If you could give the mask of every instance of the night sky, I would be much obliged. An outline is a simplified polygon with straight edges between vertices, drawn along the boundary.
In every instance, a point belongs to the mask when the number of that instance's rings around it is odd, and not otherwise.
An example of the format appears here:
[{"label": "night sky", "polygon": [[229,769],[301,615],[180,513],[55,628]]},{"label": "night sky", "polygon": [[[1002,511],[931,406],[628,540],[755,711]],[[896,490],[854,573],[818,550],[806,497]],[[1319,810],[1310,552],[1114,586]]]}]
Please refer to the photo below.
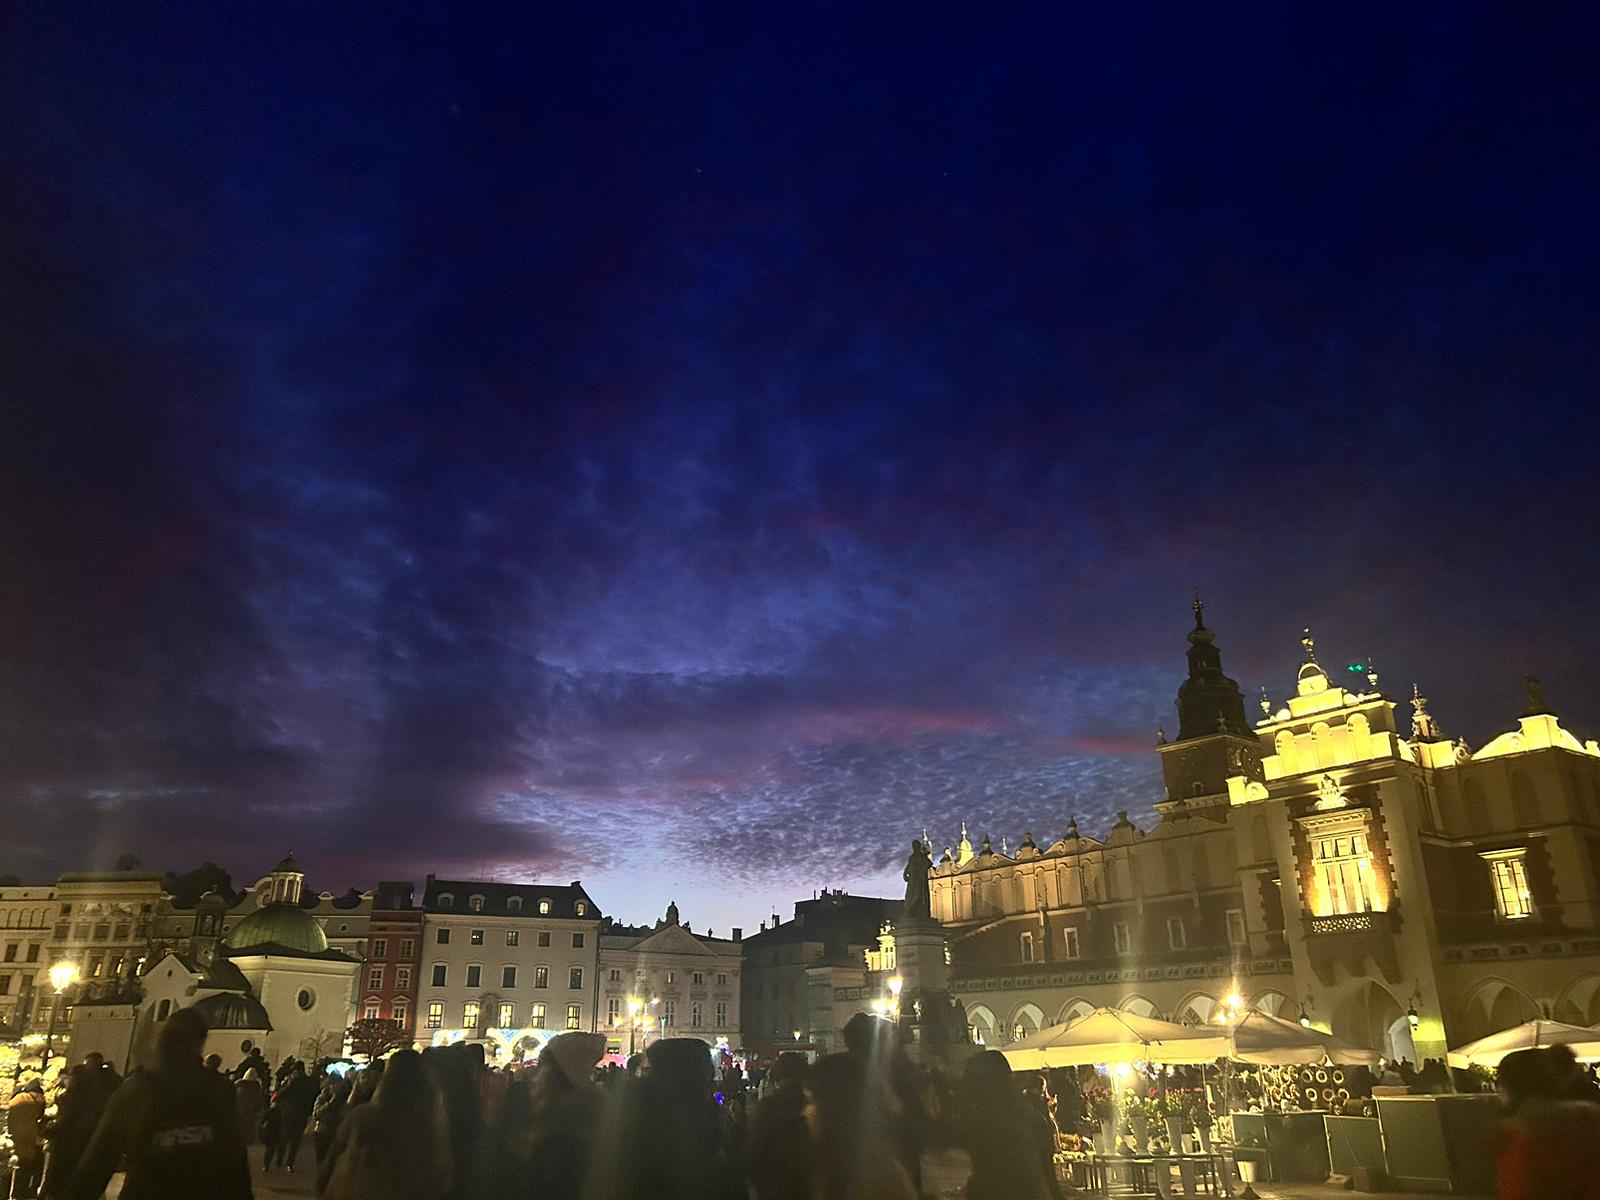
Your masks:
[{"label": "night sky", "polygon": [[1058,837],[1072,814],[1100,832],[1120,807],[1149,815],[1197,585],[1229,668],[1248,692],[1286,693],[1308,622],[1329,664],[1371,654],[1393,696],[1420,680],[1446,730],[1477,744],[1514,721],[1530,671],[1575,733],[1600,734],[1595,410],[1600,327],[1594,30],[1528,7],[1008,5],[451,5],[59,5],[37,0],[0,11],[0,870],[38,881],[131,853],[180,870],[209,857],[250,881],[292,849],[318,889],[436,873],[584,881],[604,910],[641,921],[675,898],[696,928],[755,924],[823,885],[896,895],[908,837]]}]

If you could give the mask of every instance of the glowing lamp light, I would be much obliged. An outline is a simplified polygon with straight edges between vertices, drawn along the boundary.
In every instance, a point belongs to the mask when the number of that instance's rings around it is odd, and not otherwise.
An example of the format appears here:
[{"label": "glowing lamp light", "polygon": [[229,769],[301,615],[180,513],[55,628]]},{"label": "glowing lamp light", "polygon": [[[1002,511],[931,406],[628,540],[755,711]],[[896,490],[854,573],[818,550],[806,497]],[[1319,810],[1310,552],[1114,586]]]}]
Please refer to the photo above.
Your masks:
[{"label": "glowing lamp light", "polygon": [[57,993],[62,992],[73,983],[77,981],[79,974],[76,964],[66,961],[56,963],[50,968],[48,974],[52,986]]},{"label": "glowing lamp light", "polygon": [[1126,1079],[1132,1071],[1128,1063],[1120,1062],[1113,1065],[1113,1072],[1117,1079]]},{"label": "glowing lamp light", "polygon": [[888,986],[890,991],[893,996],[898,997],[902,991],[903,981],[899,976],[893,976],[888,981]]},{"label": "glowing lamp light", "polygon": [[1226,997],[1225,1001],[1229,1009],[1235,1012],[1242,1007],[1243,1001],[1241,995],[1236,992],[1232,992]]},{"label": "glowing lamp light", "polygon": [[1302,1027],[1309,1029],[1311,1026],[1311,1018],[1306,1014],[1302,1013],[1299,1019],[1299,1022]]},{"label": "glowing lamp light", "polygon": [[1407,1010],[1406,1018],[1410,1028],[1414,1033],[1419,1028],[1420,1022],[1420,1016],[1414,1004]]}]

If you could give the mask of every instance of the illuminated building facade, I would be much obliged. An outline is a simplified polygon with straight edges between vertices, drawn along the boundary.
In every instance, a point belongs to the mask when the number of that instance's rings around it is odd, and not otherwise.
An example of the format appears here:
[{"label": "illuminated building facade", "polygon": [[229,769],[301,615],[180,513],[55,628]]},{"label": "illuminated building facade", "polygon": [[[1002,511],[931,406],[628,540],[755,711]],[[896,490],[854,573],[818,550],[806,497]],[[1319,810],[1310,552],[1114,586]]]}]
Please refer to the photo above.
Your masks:
[{"label": "illuminated building facade", "polygon": [[383,881],[377,887],[370,919],[367,949],[359,985],[358,1018],[392,1020],[400,1024],[408,1037],[415,1037],[423,938],[423,911],[413,903],[413,885],[408,881]]},{"label": "illuminated building facade", "polygon": [[597,981],[601,912],[579,882],[561,885],[435,879],[430,875],[425,885],[415,1037],[422,1042],[481,1041],[501,1058],[522,1059],[559,1031],[597,1029]]},{"label": "illuminated building facade", "polygon": [[1329,676],[1307,631],[1292,695],[1248,721],[1243,694],[1226,673],[1197,601],[1175,739],[1158,744],[1165,785],[1155,828],[1142,831],[1124,815],[1099,839],[1072,822],[1041,845],[1026,833],[1014,854],[996,853],[987,837],[975,851],[966,836],[937,863],[931,883],[935,916],[950,925],[955,993],[965,1002],[974,1034],[992,1046],[1103,1004],[1191,1022],[1211,1020],[1229,995],[1279,1016],[1304,1017],[1356,1043],[1415,1060],[1541,1014],[1584,1024],[1600,1022],[1600,746],[1572,736],[1548,709],[1534,679],[1517,726],[1477,750],[1444,735],[1418,690],[1403,706],[1379,691],[1376,673],[1358,664],[1347,683]]},{"label": "illuminated building facade", "polygon": [[681,920],[674,902],[654,927],[630,927],[607,922],[600,931],[599,978],[600,1028],[608,1037],[608,1050],[619,1054],[641,1049],[657,1036],[697,1037],[714,1046],[720,1041],[734,1048],[740,1043],[741,942],[693,933]]}]

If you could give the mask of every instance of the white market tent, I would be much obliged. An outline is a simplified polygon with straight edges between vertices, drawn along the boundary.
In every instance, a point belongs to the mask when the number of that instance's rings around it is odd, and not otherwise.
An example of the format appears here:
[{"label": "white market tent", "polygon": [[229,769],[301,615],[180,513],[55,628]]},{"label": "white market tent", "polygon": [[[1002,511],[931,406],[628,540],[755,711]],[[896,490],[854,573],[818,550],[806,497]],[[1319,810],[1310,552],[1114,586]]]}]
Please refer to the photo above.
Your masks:
[{"label": "white market tent", "polygon": [[1328,1060],[1341,1065],[1376,1065],[1380,1053],[1351,1046],[1330,1034],[1254,1010],[1247,1013],[1231,1025],[1231,1045],[1225,1056],[1238,1061],[1262,1065],[1314,1064]]},{"label": "white market tent", "polygon": [[1231,1053],[1226,1031],[1206,1026],[1188,1027],[1115,1009],[1099,1008],[1065,1024],[1050,1026],[1000,1049],[1014,1070],[1030,1070],[1102,1063],[1128,1063],[1144,1061],[1171,1064],[1196,1064],[1208,1062]]},{"label": "white market tent", "polygon": [[1545,1019],[1536,1019],[1477,1040],[1449,1052],[1448,1061],[1452,1067],[1463,1068],[1470,1066],[1495,1068],[1506,1055],[1520,1050],[1545,1048],[1558,1045],[1568,1046],[1580,1061],[1600,1061],[1600,1029],[1576,1026]]}]

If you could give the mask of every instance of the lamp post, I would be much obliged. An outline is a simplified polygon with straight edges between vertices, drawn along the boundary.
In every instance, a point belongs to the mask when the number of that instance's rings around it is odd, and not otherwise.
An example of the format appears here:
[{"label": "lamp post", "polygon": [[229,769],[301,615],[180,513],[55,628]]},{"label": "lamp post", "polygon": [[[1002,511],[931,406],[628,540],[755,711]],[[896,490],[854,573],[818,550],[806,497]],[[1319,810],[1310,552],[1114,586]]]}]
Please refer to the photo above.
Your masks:
[{"label": "lamp post", "polygon": [[46,1072],[53,1053],[53,1043],[63,991],[78,979],[78,967],[70,961],[61,961],[50,967],[48,974],[54,993],[41,1066],[41,1073]]}]

